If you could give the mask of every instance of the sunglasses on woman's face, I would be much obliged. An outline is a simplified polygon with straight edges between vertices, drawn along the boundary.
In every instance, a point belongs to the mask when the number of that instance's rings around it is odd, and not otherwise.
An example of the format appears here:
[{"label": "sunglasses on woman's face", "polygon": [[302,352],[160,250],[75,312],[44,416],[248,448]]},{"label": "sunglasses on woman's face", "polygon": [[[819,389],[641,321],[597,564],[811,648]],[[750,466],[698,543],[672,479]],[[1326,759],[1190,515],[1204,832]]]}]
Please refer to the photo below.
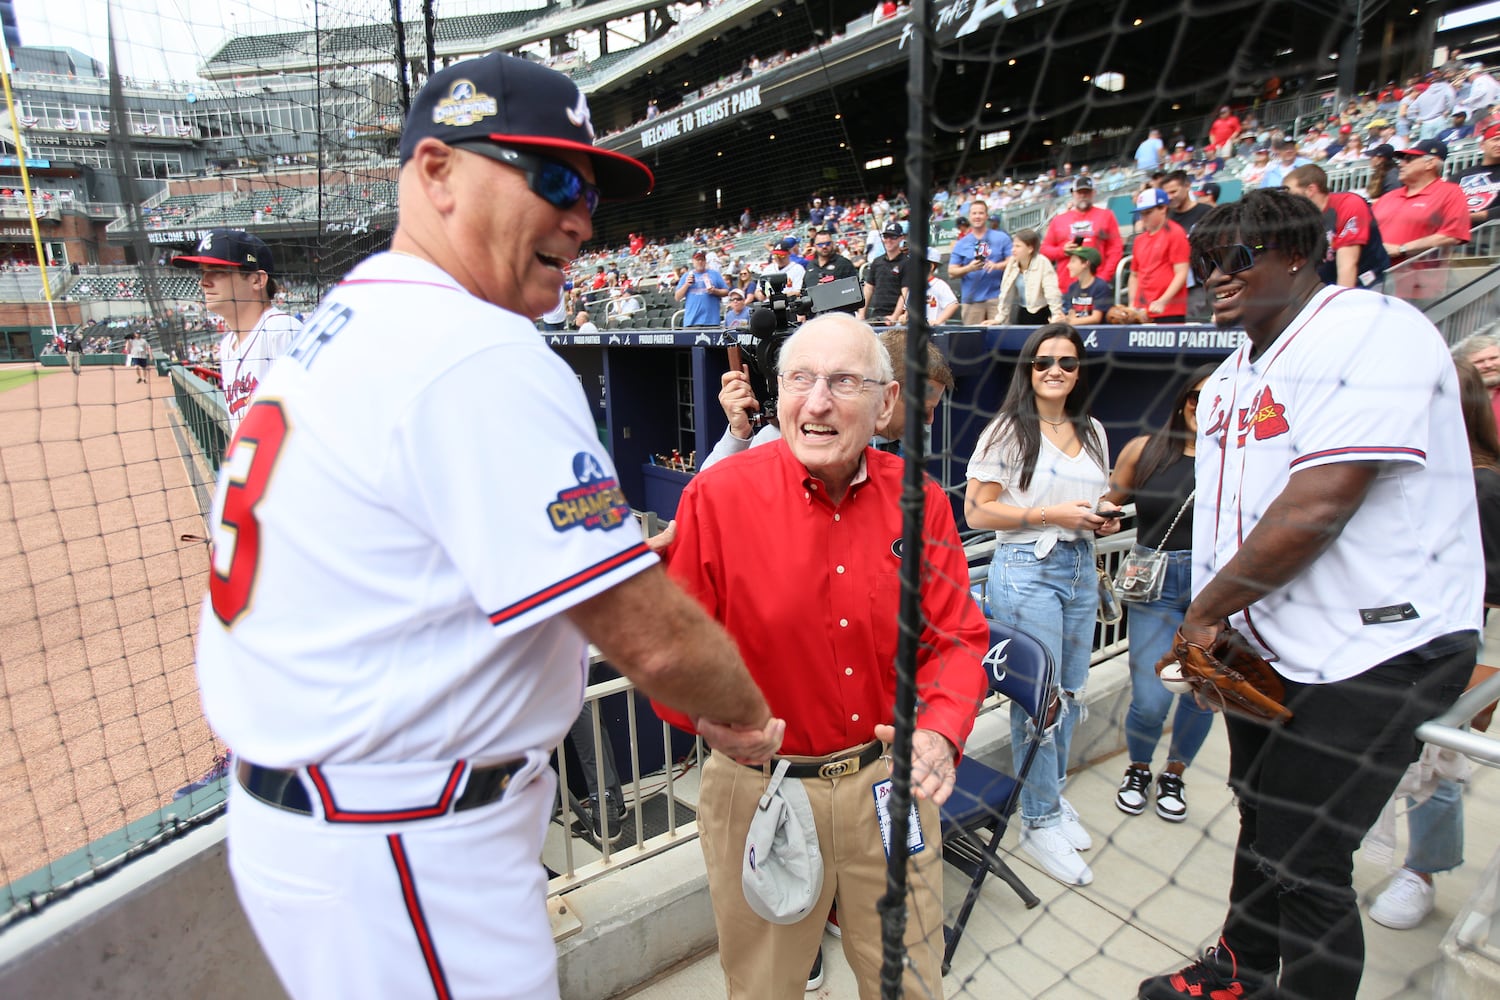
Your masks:
[{"label": "sunglasses on woman's face", "polygon": [[1201,251],[1192,258],[1192,268],[1200,283],[1206,283],[1215,269],[1227,276],[1247,270],[1255,265],[1257,255],[1266,250],[1277,248],[1274,244],[1259,245],[1231,244]]},{"label": "sunglasses on woman's face", "polygon": [[1030,361],[1035,372],[1047,372],[1055,365],[1067,374],[1078,370],[1081,363],[1079,358],[1075,356],[1037,356]]}]

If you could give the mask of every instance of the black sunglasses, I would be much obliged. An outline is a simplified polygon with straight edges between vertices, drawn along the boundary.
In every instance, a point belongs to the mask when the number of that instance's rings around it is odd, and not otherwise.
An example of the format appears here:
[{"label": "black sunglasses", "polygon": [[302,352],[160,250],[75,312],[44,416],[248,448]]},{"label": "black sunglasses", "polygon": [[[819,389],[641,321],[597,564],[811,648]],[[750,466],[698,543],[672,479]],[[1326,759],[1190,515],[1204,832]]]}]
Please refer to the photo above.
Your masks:
[{"label": "black sunglasses", "polygon": [[1036,372],[1047,372],[1055,365],[1059,367],[1065,372],[1070,373],[1078,370],[1082,361],[1076,356],[1037,356],[1031,360],[1031,364]]},{"label": "black sunglasses", "polygon": [[1201,251],[1193,256],[1192,267],[1195,275],[1201,283],[1206,283],[1215,269],[1227,276],[1247,270],[1255,265],[1257,255],[1266,250],[1278,248],[1276,244],[1253,245],[1231,244]]},{"label": "black sunglasses", "polygon": [[526,177],[530,190],[554,207],[563,210],[571,209],[581,200],[585,201],[588,213],[592,215],[597,208],[601,196],[598,188],[585,180],[579,172],[567,163],[548,157],[526,153],[485,140],[457,144],[461,147],[515,168]]}]

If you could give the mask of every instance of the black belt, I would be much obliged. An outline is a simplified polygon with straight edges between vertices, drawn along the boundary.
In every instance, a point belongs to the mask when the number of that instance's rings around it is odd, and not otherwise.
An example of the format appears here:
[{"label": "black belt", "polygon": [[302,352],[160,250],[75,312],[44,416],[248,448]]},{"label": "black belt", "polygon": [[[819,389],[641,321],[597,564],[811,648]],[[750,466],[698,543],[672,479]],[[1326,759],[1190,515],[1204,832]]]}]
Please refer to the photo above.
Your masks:
[{"label": "black belt", "polygon": [[[269,768],[237,759],[235,767],[238,780],[248,793],[265,804],[294,813],[310,816],[314,814],[308,792],[298,771]],[[513,775],[524,766],[525,761],[521,760],[470,769],[465,791],[453,802],[451,809],[438,812],[460,812],[485,806],[502,798]],[[410,812],[431,814],[435,811],[430,807]]]},{"label": "black belt", "polygon": [[[832,779],[850,775],[880,758],[885,751],[884,745],[877,740],[862,749],[841,755],[836,755],[825,761],[804,762],[790,761],[787,773],[788,777],[801,779],[814,778]],[[781,758],[773,758],[767,766],[773,770]]]}]

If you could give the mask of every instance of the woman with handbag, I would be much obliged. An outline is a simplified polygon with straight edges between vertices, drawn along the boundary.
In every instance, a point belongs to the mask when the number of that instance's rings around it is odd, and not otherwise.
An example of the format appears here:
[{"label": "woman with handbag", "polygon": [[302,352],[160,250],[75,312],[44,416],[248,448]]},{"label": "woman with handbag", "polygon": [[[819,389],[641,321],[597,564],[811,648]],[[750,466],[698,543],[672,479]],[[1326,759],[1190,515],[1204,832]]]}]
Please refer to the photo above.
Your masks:
[{"label": "woman with handbag", "polygon": [[[1052,877],[1065,884],[1087,885],[1093,873],[1077,853],[1093,843],[1060,791],[1067,767],[1071,735],[1080,717],[1082,692],[1087,680],[1098,598],[1093,537],[1119,531],[1118,518],[1101,516],[1119,509],[1101,498],[1107,488],[1108,448],[1103,426],[1087,414],[1088,384],[1082,365],[1086,351],[1078,331],[1064,323],[1040,326],[1026,341],[1001,410],[981,435],[968,467],[964,510],[970,527],[996,530],[997,545],[988,574],[987,594],[992,617],[1024,629],[1046,644],[1060,672],[1061,705],[1052,738],[1042,743],[1021,796],[1021,848]],[[1026,744],[1027,715],[1017,706],[1011,705],[1012,749],[1018,757]]]},{"label": "woman with handbag", "polygon": [[[1152,790],[1151,762],[1174,697],[1156,676],[1155,665],[1168,650],[1190,600],[1193,520],[1194,460],[1199,392],[1217,367],[1212,363],[1195,370],[1178,390],[1167,425],[1126,443],[1117,461],[1108,498],[1121,505],[1134,497],[1137,509],[1137,543],[1122,565],[1117,585],[1122,599],[1129,604],[1129,662],[1133,696],[1125,719],[1129,763],[1114,800],[1117,808],[1130,815],[1142,814]],[[1183,776],[1211,729],[1213,712],[1200,706],[1192,694],[1178,697],[1166,763],[1155,783],[1156,814],[1171,822],[1183,822],[1187,813]]]}]

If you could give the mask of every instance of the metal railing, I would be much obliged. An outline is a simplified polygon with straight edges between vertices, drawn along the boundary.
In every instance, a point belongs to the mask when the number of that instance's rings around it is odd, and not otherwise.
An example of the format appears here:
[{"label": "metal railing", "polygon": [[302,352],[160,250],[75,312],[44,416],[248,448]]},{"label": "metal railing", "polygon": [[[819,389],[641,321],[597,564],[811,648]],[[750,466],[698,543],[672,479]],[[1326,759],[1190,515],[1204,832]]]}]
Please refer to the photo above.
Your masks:
[{"label": "metal railing", "polygon": [[186,426],[203,455],[216,474],[219,469],[228,443],[228,413],[222,392],[219,387],[193,373],[180,365],[172,365],[169,370],[178,410]]},{"label": "metal railing", "polygon": [[1500,232],[1500,220],[1474,227],[1469,243],[1426,250],[1388,269],[1385,273],[1381,291],[1413,303],[1436,325],[1450,346],[1483,329],[1500,317]]}]

